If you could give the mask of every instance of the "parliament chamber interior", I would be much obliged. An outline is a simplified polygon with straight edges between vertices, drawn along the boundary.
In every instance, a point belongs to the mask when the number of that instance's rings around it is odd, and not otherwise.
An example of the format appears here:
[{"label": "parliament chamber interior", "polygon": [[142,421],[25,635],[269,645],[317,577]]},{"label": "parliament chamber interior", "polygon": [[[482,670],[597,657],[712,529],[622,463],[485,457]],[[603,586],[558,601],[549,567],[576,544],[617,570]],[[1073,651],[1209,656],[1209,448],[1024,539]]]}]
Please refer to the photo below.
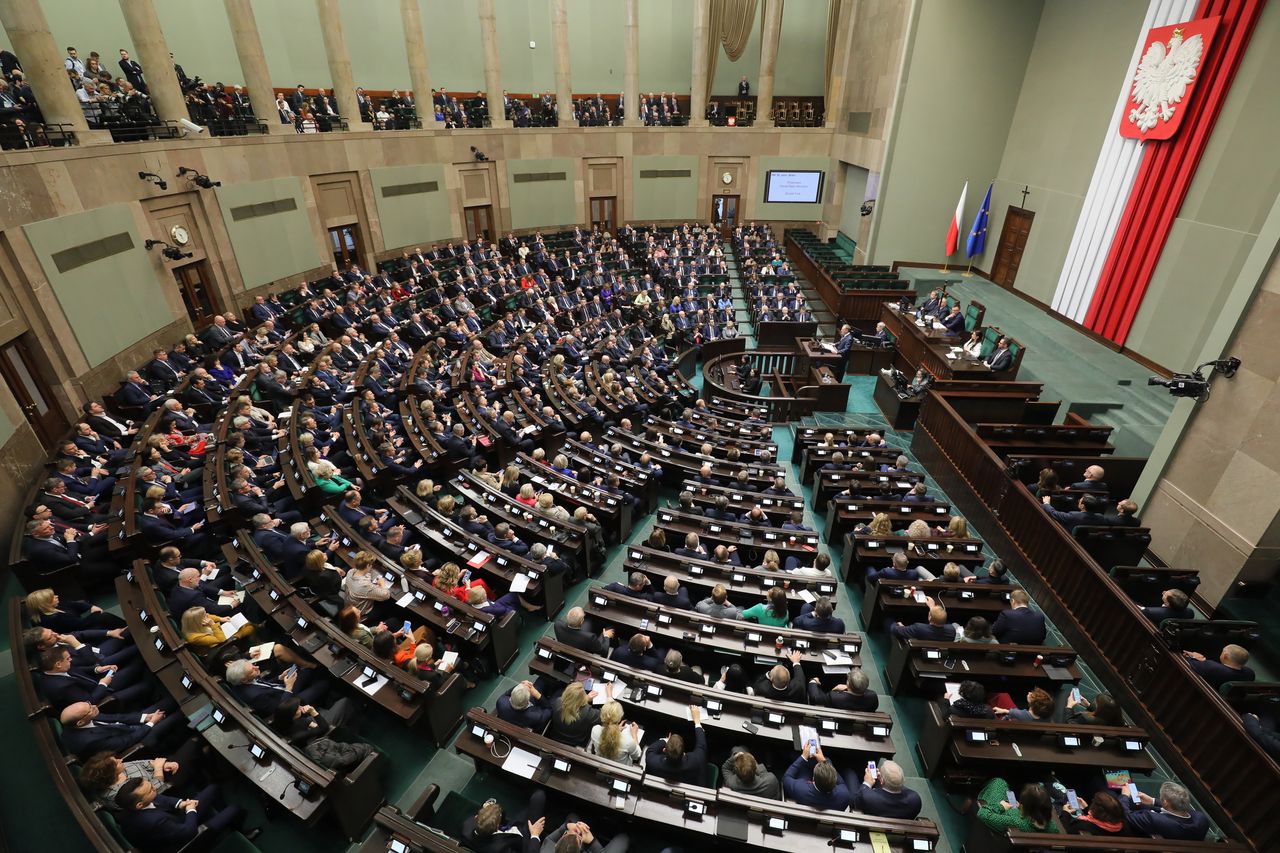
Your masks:
[{"label": "parliament chamber interior", "polygon": [[9,519],[0,652],[0,719],[6,732],[0,851],[424,853],[651,853],[701,850],[1256,853],[1280,850],[1280,355],[1279,3],[1251,0],[0,0],[0,503]]}]

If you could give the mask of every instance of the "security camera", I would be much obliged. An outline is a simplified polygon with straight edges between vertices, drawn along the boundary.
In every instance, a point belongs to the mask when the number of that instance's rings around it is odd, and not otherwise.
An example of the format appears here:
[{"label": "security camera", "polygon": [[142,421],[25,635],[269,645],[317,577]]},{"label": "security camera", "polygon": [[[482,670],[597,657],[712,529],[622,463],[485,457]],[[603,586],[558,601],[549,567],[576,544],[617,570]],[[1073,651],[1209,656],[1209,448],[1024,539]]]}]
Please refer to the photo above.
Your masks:
[{"label": "security camera", "polygon": [[200,175],[193,179],[197,186],[207,189],[217,186],[221,186],[221,181],[212,181],[208,176]]},{"label": "security camera", "polygon": [[205,132],[206,128],[187,119],[178,119],[178,123],[183,129],[189,133],[202,134]]}]

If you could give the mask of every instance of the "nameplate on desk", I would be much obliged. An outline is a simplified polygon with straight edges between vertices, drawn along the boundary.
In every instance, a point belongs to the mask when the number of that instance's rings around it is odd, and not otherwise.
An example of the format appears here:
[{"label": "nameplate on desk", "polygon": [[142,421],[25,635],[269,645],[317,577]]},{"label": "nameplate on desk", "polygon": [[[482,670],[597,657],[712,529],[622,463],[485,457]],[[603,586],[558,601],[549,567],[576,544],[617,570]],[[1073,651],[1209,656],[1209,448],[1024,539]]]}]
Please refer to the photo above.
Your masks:
[{"label": "nameplate on desk", "polygon": [[741,494],[737,494],[735,493],[731,495],[732,500],[736,501],[740,501],[744,500],[744,496]]},{"label": "nameplate on desk", "polygon": [[873,737],[889,737],[889,727],[881,725],[870,725],[870,732]]},{"label": "nameplate on desk", "polygon": [[672,624],[673,620],[671,616],[664,614],[659,614],[657,618],[659,623],[663,625],[668,625]]},{"label": "nameplate on desk", "polygon": [[551,659],[554,656],[550,650],[543,648],[538,648],[536,651],[537,656],[542,659],[547,660]]},{"label": "nameplate on desk", "polygon": [[748,632],[746,635],[746,641],[752,643],[757,643],[762,642],[763,638],[762,634]]},{"label": "nameplate on desk", "polygon": [[702,634],[709,635],[715,635],[715,627],[712,625],[705,624],[700,626]]},{"label": "nameplate on desk", "polygon": [[837,724],[835,720],[823,719],[821,722],[821,728],[826,731],[836,732],[837,728]]},{"label": "nameplate on desk", "polygon": [[935,507],[934,510],[935,514],[942,515],[947,515],[949,510],[945,507]]},{"label": "nameplate on desk", "polygon": [[926,660],[934,661],[941,660],[943,656],[941,649],[924,649],[924,656]]},{"label": "nameplate on desk", "polygon": [[766,721],[771,724],[780,726],[784,724],[785,720],[785,716],[784,715],[772,712],[768,712],[766,715]]},{"label": "nameplate on desk", "polygon": [[902,506],[898,508],[901,514],[910,514],[912,510],[910,506]]},{"label": "nameplate on desk", "polygon": [[[712,533],[719,533],[723,531],[723,527],[716,525],[709,525],[708,530]],[[668,521],[671,519],[667,519]]]},{"label": "nameplate on desk", "polygon": [[1142,751],[1144,747],[1142,742],[1138,740],[1128,739],[1124,739],[1122,742],[1122,748],[1126,751],[1137,752]]},{"label": "nameplate on desk", "polygon": [[637,551],[632,551],[630,555],[631,559],[642,559],[643,555]]},{"label": "nameplate on desk", "polygon": [[630,784],[624,780],[614,779],[611,782],[611,790],[616,794],[625,796],[630,791]]},{"label": "nameplate on desk", "polygon": [[964,732],[964,739],[969,743],[985,743],[990,741],[990,732],[983,730],[969,729]]},{"label": "nameplate on desk", "polygon": [[745,574],[733,573],[731,576],[731,580],[735,583],[745,583],[747,579]]},{"label": "nameplate on desk", "polygon": [[878,549],[882,544],[878,541],[867,541],[862,544],[868,549]]},{"label": "nameplate on desk", "polygon": [[690,573],[695,576],[700,576],[704,574],[705,570],[702,566],[692,565],[688,568]]},{"label": "nameplate on desk", "polygon": [[965,545],[965,550],[972,553],[980,551],[980,546],[975,544]]},{"label": "nameplate on desk", "polygon": [[571,769],[571,764],[566,760],[559,758],[555,758],[553,761],[553,770],[562,773],[569,773]]},{"label": "nameplate on desk", "polygon": [[766,822],[766,829],[773,832],[780,833],[785,832],[788,826],[787,820],[785,818],[769,816]]},{"label": "nameplate on desk", "polygon": [[1082,739],[1079,735],[1063,734],[1058,737],[1059,746],[1066,749],[1072,749],[1079,748],[1083,743]]},{"label": "nameplate on desk", "polygon": [[972,600],[976,598],[976,594],[971,591],[963,590],[960,594],[960,598],[963,600]]}]

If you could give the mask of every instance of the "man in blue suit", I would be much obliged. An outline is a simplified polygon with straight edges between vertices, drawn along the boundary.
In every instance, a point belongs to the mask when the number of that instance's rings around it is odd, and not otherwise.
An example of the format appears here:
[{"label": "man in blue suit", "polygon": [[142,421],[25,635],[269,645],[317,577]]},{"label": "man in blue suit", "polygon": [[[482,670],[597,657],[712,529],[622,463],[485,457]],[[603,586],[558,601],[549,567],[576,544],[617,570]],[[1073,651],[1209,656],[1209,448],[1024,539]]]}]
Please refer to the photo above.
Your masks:
[{"label": "man in blue suit", "polygon": [[1096,526],[1109,524],[1106,518],[1100,511],[1101,503],[1098,498],[1090,494],[1086,494],[1081,496],[1077,503],[1077,510],[1068,512],[1055,509],[1051,504],[1051,496],[1047,495],[1042,497],[1042,503],[1046,512],[1070,532],[1081,526]]},{"label": "man in blue suit", "polygon": [[852,810],[880,817],[911,820],[919,816],[922,803],[919,794],[904,786],[904,771],[896,762],[885,760],[879,769],[865,768],[861,784],[854,784],[854,780],[848,780],[852,793]]},{"label": "man in blue suit", "polygon": [[[314,668],[291,668],[278,679],[264,678],[260,669],[246,658],[230,662],[227,668],[226,679],[233,695],[260,717],[270,718],[281,703],[290,696],[296,697],[301,705],[319,706],[328,691],[328,684],[318,676],[318,670]],[[327,711],[322,714],[333,726],[345,721],[331,719]],[[343,705],[346,712],[345,700],[341,700],[333,706]]]},{"label": "man in blue suit", "polygon": [[164,399],[151,393],[149,386],[137,371],[130,371],[127,375],[127,380],[116,393],[116,399],[123,406],[138,407],[150,411],[160,406]]},{"label": "man in blue suit", "polygon": [[650,593],[648,597],[652,602],[665,606],[689,610],[693,607],[687,589],[681,587],[678,578],[669,575],[664,581],[662,590]]},{"label": "man in blue suit", "polygon": [[109,698],[115,698],[117,708],[130,708],[147,704],[152,695],[149,685],[143,683],[116,687],[114,681],[118,667],[110,665],[96,667],[92,676],[73,669],[72,655],[66,647],[56,646],[41,653],[39,659],[40,672],[36,679],[36,684],[47,701],[56,708],[64,708],[79,702],[98,704]]},{"label": "man in blue suit", "polygon": [[812,603],[806,603],[802,609],[801,614],[793,621],[793,628],[821,633],[845,634],[845,624],[843,620],[833,615],[834,605],[828,596],[822,596]]},{"label": "man in blue suit", "polygon": [[1183,840],[1204,840],[1209,828],[1208,818],[1203,814],[1192,809],[1189,792],[1180,784],[1173,782],[1164,782],[1159,790],[1159,806],[1150,795],[1139,792],[1139,804],[1132,803],[1131,797],[1123,796],[1118,798],[1125,813],[1126,826],[1138,836]]},{"label": "man in blue suit", "polygon": [[810,742],[805,742],[801,753],[787,770],[783,780],[784,792],[789,800],[817,808],[844,811],[853,802],[848,787],[832,763],[826,760],[819,745],[815,750]]},{"label": "man in blue suit", "polygon": [[179,736],[187,724],[186,717],[175,711],[171,713],[159,706],[149,711],[118,714],[102,714],[97,707],[87,702],[76,702],[64,708],[59,718],[63,727],[61,738],[64,749],[69,753],[86,757],[98,752],[121,752],[141,743],[145,755],[165,754],[156,750],[172,737]]},{"label": "man in blue suit", "polygon": [[690,713],[694,728],[695,746],[693,750],[686,752],[684,739],[678,734],[669,734],[667,738],[656,741],[646,751],[645,770],[672,782],[680,782],[697,785],[702,783],[706,774],[707,758],[707,741],[700,722],[701,707],[690,705]]},{"label": "man in blue suit", "polygon": [[206,534],[201,531],[205,523],[203,519],[188,526],[177,526],[167,517],[173,512],[163,499],[156,499],[146,506],[145,510],[138,518],[139,530],[148,541],[155,544],[178,542],[184,550],[193,553],[206,553],[212,550],[212,542]]},{"label": "man in blue suit", "polygon": [[938,642],[955,642],[957,635],[956,625],[948,623],[948,615],[945,609],[932,599],[927,599],[929,610],[927,622],[904,625],[900,622],[890,627],[890,635],[897,639],[911,639],[926,640]]},{"label": "man in blue suit", "polygon": [[219,809],[217,788],[211,785],[199,791],[195,798],[179,800],[175,797],[158,794],[153,783],[144,777],[130,778],[122,785],[115,798],[122,830],[129,841],[146,853],[167,853],[178,850],[194,839],[203,823],[211,838],[237,827],[244,821],[244,811],[238,804]]},{"label": "man in blue suit", "polygon": [[542,695],[531,681],[525,680],[497,699],[496,706],[497,716],[504,721],[539,732],[543,731],[552,714],[552,710],[542,704]]},{"label": "man in blue suit", "polygon": [[203,587],[201,570],[196,568],[185,568],[180,571],[178,582],[167,595],[167,602],[171,615],[178,620],[189,608],[202,607],[207,612],[218,616],[231,617],[239,612],[239,605],[219,604],[218,599],[224,593],[216,588],[207,590]]},{"label": "man in blue suit", "polygon": [[965,330],[965,319],[961,311],[960,305],[958,303],[952,307],[950,311],[942,321],[942,324],[947,331],[948,335],[953,336],[961,335]]},{"label": "man in blue suit", "polygon": [[1189,597],[1186,592],[1180,589],[1173,588],[1163,591],[1160,606],[1141,608],[1144,615],[1154,623],[1158,625],[1165,619],[1195,619],[1195,612],[1189,605]]},{"label": "man in blue suit", "polygon": [[992,627],[992,633],[1000,643],[1012,643],[1028,645],[1040,645],[1044,643],[1046,635],[1045,616],[1029,608],[1029,597],[1025,590],[1018,588],[1010,593],[1010,608],[1001,612]]}]

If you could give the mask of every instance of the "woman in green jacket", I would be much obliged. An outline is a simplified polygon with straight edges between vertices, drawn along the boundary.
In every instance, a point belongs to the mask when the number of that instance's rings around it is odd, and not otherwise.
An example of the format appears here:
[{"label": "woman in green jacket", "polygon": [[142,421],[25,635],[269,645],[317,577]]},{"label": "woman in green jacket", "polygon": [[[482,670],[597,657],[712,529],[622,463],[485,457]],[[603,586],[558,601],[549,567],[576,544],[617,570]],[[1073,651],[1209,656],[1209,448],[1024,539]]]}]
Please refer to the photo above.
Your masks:
[{"label": "woman in green jacket", "polygon": [[341,476],[336,466],[326,460],[323,460],[315,465],[313,472],[316,486],[327,494],[343,494],[355,486]]},{"label": "woman in green jacket", "polygon": [[1035,782],[1023,787],[1016,807],[1007,802],[1008,783],[1003,778],[995,777],[985,785],[978,797],[980,805],[977,815],[979,820],[988,828],[998,833],[1002,833],[1010,829],[1027,832],[1056,834],[1062,831],[1054,819],[1051,800],[1044,786]]},{"label": "woman in green jacket", "polygon": [[775,586],[769,589],[767,596],[768,602],[756,604],[742,612],[741,619],[749,621],[754,621],[762,625],[774,627],[787,627],[790,623],[786,592],[779,586]]}]

